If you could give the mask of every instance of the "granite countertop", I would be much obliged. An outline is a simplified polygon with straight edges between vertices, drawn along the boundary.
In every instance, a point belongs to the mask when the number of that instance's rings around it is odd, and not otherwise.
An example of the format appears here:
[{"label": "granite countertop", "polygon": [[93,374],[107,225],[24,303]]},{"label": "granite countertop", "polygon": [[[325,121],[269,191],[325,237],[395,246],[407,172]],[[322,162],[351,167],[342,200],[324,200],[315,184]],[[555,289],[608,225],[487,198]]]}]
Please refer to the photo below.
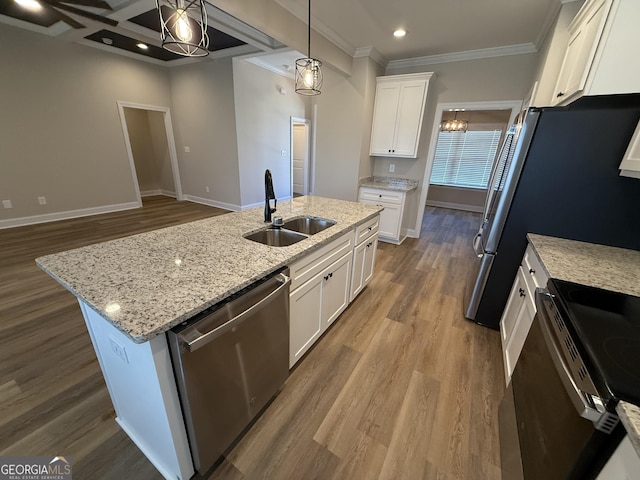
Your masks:
[{"label": "granite countertop", "polygon": [[184,321],[281,267],[285,266],[378,214],[383,209],[377,206],[310,196],[277,203],[277,214],[285,220],[306,215],[336,220],[336,225],[288,247],[271,247],[245,239],[243,235],[265,228],[264,215],[261,207],[170,227],[41,257],[36,259],[37,265],[137,343],[142,343]]},{"label": "granite countertop", "polygon": [[[528,233],[529,241],[547,273],[550,277],[623,293],[640,297],[640,252],[631,250]],[[626,402],[622,401],[617,404],[616,410],[638,455],[640,456],[640,407]]]},{"label": "granite countertop", "polygon": [[528,233],[527,237],[535,252],[542,263],[549,277],[623,293],[640,297],[640,251],[631,250]]},{"label": "granite countertop", "polygon": [[418,180],[402,178],[386,177],[379,177],[376,176],[360,179],[360,187],[367,187],[398,191],[408,192],[417,188],[418,184]]}]

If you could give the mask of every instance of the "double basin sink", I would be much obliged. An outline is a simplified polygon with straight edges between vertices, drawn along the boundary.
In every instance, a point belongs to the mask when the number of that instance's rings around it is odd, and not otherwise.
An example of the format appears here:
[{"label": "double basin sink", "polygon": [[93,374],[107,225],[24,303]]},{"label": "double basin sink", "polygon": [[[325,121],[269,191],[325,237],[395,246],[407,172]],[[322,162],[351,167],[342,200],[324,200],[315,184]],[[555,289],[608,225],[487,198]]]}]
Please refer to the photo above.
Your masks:
[{"label": "double basin sink", "polygon": [[281,247],[292,245],[326,229],[336,224],[335,221],[316,217],[306,216],[305,217],[295,218],[284,222],[282,226],[271,226],[248,235],[243,235],[246,239],[270,246]]}]

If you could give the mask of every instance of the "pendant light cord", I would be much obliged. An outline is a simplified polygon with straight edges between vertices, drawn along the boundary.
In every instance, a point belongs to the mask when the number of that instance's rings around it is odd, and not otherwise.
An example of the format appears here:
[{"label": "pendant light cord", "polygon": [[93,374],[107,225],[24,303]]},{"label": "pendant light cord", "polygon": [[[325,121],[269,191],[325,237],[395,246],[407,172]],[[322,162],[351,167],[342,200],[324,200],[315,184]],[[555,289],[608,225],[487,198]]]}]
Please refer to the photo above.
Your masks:
[{"label": "pendant light cord", "polygon": [[310,53],[311,29],[311,23],[310,25],[311,19],[311,0],[308,0],[308,58],[311,58]]}]

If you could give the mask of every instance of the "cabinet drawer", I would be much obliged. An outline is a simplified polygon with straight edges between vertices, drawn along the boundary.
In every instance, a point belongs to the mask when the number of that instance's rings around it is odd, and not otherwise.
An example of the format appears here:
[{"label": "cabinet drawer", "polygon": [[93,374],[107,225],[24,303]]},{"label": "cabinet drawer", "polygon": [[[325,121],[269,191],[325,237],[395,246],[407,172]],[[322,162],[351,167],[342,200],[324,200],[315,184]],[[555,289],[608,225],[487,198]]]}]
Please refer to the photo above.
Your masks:
[{"label": "cabinet drawer", "polygon": [[534,251],[531,245],[528,245],[522,260],[522,266],[525,279],[530,293],[534,296],[536,287],[545,287],[548,281],[548,277],[542,265]]},{"label": "cabinet drawer", "polygon": [[379,215],[374,218],[356,227],[356,231],[355,238],[356,245],[359,245],[366,240],[372,235],[378,231],[379,225],[380,216]]},{"label": "cabinet drawer", "polygon": [[404,200],[404,192],[361,187],[360,192],[360,200],[384,204],[384,203],[391,204],[402,204]]},{"label": "cabinet drawer", "polygon": [[342,257],[346,253],[351,251],[354,247],[354,234],[352,230],[328,244],[298,260],[290,266],[291,284],[290,290],[292,291],[317,274],[325,268]]}]

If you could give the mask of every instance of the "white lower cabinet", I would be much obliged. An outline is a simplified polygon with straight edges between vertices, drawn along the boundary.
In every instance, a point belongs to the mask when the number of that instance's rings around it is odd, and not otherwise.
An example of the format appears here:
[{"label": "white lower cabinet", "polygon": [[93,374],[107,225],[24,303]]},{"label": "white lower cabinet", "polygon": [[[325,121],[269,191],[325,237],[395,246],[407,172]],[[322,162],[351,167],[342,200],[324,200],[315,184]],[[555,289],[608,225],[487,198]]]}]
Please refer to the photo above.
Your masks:
[{"label": "white lower cabinet", "polygon": [[540,287],[545,287],[548,280],[547,274],[530,245],[526,250],[520,265],[501,319],[500,326],[506,384],[508,384],[536,313],[535,298],[535,288]]},{"label": "white lower cabinet", "polygon": [[290,306],[290,342],[289,363],[292,368],[346,308],[373,276],[379,217],[376,216],[314,252],[298,260],[290,266],[291,281]]},{"label": "white lower cabinet", "polygon": [[379,232],[380,240],[396,244],[400,244],[406,238],[406,234],[402,230],[402,225],[406,196],[406,192],[400,191],[393,191],[382,189],[367,187],[360,187],[359,200],[357,200],[361,203],[381,206],[385,208],[380,215]]}]

